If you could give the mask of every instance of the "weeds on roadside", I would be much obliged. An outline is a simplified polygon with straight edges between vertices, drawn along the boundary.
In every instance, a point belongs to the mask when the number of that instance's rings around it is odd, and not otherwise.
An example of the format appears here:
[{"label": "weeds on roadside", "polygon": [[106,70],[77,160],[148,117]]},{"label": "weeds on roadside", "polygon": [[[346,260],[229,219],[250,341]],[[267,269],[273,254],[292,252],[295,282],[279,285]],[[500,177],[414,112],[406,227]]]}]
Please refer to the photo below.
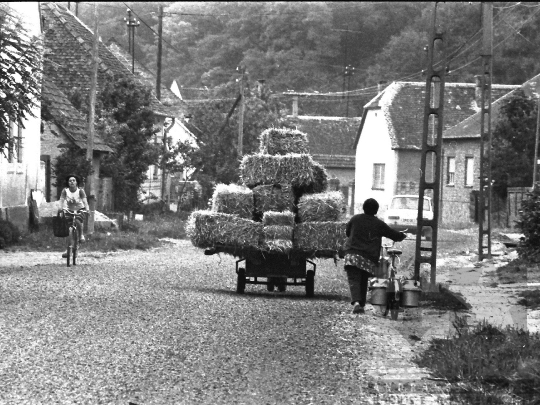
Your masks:
[{"label": "weeds on roadside", "polygon": [[[91,235],[87,235],[83,249],[89,251],[111,251],[136,249],[144,250],[160,246],[159,238],[185,239],[185,221],[182,217],[172,214],[167,214],[148,216],[142,221],[132,221],[124,223],[121,231],[113,230],[97,230]],[[65,249],[66,243],[65,238],[57,238],[53,236],[52,229],[43,225],[39,231],[25,235],[20,241],[18,245],[14,246],[12,250],[37,251],[61,251]]]},{"label": "weeds on roadside", "polygon": [[456,337],[445,339],[434,339],[426,351],[414,359],[418,365],[431,369],[434,375],[453,384],[450,394],[456,400],[475,397],[474,403],[482,403],[491,404],[504,403],[503,398],[510,397],[530,400],[540,398],[540,336],[514,327],[499,328],[484,322],[472,327],[466,324],[465,318],[457,318],[453,325],[457,332]]}]

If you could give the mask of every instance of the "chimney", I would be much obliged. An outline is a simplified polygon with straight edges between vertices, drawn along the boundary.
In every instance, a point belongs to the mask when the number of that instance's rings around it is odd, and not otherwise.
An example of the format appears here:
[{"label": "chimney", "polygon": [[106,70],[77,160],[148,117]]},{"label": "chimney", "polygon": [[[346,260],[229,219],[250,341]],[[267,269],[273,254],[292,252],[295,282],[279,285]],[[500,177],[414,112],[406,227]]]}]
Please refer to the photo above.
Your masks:
[{"label": "chimney", "polygon": [[383,91],[384,87],[384,85],[388,82],[384,81],[379,81],[377,86],[378,90],[378,93],[381,93]]},{"label": "chimney", "polygon": [[475,101],[478,108],[481,108],[482,102],[482,75],[475,75]]}]

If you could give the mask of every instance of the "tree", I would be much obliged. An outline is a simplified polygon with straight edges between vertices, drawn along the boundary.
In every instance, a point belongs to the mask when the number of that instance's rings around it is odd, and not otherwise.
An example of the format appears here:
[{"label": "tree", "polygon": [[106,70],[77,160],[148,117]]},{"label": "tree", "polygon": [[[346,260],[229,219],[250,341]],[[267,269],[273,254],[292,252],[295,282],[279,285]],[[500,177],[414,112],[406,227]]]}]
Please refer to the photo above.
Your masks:
[{"label": "tree", "polygon": [[7,3],[0,3],[0,149],[5,154],[6,147],[11,147],[11,140],[9,130],[10,122],[16,122],[23,126],[23,120],[30,116],[34,117],[32,110],[40,96],[40,76],[41,70],[40,43],[36,38],[32,38],[22,24],[19,18]]},{"label": "tree", "polygon": [[98,119],[96,130],[107,143],[114,149],[114,153],[108,155],[102,162],[101,171],[102,176],[112,177],[114,189],[114,200],[116,209],[126,212],[137,209],[140,203],[138,199],[140,187],[147,178],[147,172],[150,165],[159,164],[159,157],[161,149],[154,137],[159,130],[154,124],[154,114],[150,108],[150,90],[143,87],[132,79],[128,77],[111,77],[104,85],[99,95],[99,108],[96,112]]},{"label": "tree", "polygon": [[537,111],[536,100],[526,97],[521,89],[514,92],[501,107],[498,121],[493,132],[492,145],[492,170],[493,190],[501,197],[506,197],[507,186],[520,187],[531,187],[532,179]]},{"label": "tree", "polygon": [[[64,182],[68,175],[75,174],[81,178],[83,184],[86,180],[93,172],[92,166],[90,161],[86,159],[86,151],[73,144],[66,148],[62,148],[62,153],[56,157],[52,168],[53,174],[56,179],[53,185],[57,187],[58,197],[59,199],[61,189],[65,186]],[[81,187],[84,185],[80,184],[77,186]]]}]

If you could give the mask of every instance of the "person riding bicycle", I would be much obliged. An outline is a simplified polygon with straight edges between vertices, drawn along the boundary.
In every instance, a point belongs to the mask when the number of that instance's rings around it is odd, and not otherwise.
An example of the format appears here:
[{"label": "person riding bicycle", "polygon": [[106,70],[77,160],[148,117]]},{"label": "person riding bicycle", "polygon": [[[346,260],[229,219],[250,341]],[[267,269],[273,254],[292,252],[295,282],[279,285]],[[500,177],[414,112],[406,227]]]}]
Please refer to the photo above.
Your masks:
[{"label": "person riding bicycle", "polygon": [[[60,211],[67,208],[72,211],[77,211],[82,209],[89,210],[86,193],[85,193],[84,189],[78,187],[80,181],[78,176],[71,174],[66,177],[65,183],[65,187],[62,191],[60,198]],[[80,243],[84,242],[85,238],[83,234],[83,226],[82,221],[78,218],[74,218],[75,224],[77,228]],[[63,258],[67,257],[67,252],[62,255]]]},{"label": "person riding bicycle", "polygon": [[344,268],[347,274],[351,295],[351,304],[354,305],[353,313],[365,313],[364,308],[366,301],[368,286],[368,279],[375,276],[373,275],[374,266],[378,266],[382,242],[382,236],[398,242],[404,240],[406,236],[404,232],[399,232],[389,227],[386,223],[375,216],[378,212],[379,206],[378,202],[372,198],[368,198],[363,204],[363,214],[357,214],[352,217],[347,224],[346,229],[347,240],[345,246]]}]

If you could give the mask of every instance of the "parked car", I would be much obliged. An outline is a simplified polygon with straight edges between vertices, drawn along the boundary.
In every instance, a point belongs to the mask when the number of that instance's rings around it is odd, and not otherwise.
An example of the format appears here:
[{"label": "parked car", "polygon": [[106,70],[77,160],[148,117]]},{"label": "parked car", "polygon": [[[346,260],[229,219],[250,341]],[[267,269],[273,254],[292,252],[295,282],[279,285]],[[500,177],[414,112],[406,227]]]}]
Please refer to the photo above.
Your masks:
[{"label": "parked car", "polygon": [[[384,214],[384,220],[390,227],[399,231],[405,231],[415,234],[417,233],[417,216],[419,199],[419,195],[397,195],[392,198],[391,204]],[[432,199],[429,197],[424,197],[423,211],[425,219],[433,219],[433,210]],[[428,241],[432,239],[432,231],[431,227],[424,227],[422,234]]]}]

